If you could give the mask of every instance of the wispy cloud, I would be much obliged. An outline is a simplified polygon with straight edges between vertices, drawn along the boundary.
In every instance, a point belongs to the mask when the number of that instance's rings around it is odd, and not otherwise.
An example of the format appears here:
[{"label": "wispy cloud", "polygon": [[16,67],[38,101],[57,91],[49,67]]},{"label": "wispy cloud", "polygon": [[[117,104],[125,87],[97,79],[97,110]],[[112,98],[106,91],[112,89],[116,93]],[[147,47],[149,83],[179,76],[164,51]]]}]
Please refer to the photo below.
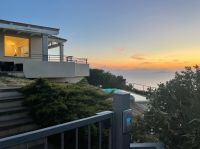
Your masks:
[{"label": "wispy cloud", "polygon": [[144,61],[146,62],[139,63],[143,65],[144,64],[152,64],[152,62]]},{"label": "wispy cloud", "polygon": [[132,59],[137,60],[146,60],[146,57],[143,55],[139,54],[135,54],[131,56]]},{"label": "wispy cloud", "polygon": [[117,48],[115,49],[114,50],[114,51],[121,52],[123,52],[127,50],[124,48]]},{"label": "wispy cloud", "polygon": [[173,62],[180,62],[180,60],[178,59],[174,59]]}]

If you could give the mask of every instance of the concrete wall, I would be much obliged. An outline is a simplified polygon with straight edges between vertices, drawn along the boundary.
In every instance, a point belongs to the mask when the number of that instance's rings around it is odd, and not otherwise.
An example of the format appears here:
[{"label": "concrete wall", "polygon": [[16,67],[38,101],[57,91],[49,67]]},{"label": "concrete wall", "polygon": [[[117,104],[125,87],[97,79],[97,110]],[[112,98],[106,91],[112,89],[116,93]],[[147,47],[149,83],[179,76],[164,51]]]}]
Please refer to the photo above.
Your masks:
[{"label": "concrete wall", "polygon": [[[63,62],[64,63],[57,62],[37,61],[33,61],[29,60],[31,61],[26,61],[24,64],[24,74],[26,78],[68,78],[79,77],[88,76],[89,72],[89,66],[84,64],[80,65],[79,64]],[[78,71],[76,65],[78,65]]]},{"label": "concrete wall", "polygon": [[75,76],[78,76],[76,77],[81,76],[89,76],[89,64],[75,64]]}]

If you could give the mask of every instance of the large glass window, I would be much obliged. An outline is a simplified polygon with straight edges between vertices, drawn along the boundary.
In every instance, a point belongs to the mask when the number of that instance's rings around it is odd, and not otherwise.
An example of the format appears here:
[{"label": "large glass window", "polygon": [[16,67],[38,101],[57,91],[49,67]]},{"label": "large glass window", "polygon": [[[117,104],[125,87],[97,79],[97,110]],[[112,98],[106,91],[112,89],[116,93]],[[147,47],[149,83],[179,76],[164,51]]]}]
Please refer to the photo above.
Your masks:
[{"label": "large glass window", "polygon": [[4,42],[5,52],[5,56],[21,57],[29,57],[29,50],[30,52],[29,44],[29,40],[28,38],[24,38],[11,36],[4,36]]}]

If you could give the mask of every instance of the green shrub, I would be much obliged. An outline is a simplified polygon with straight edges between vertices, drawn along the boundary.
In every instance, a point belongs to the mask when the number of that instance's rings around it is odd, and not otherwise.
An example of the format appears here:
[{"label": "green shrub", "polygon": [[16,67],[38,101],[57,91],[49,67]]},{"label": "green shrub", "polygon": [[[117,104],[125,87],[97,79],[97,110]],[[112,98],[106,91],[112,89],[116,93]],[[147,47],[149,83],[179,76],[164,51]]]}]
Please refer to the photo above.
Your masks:
[{"label": "green shrub", "polygon": [[111,95],[106,94],[99,89],[93,86],[89,85],[84,81],[80,82],[76,84],[62,84],[50,82],[43,79],[39,79],[34,82],[22,88],[21,90],[25,97],[24,105],[29,107],[31,115],[40,126],[44,127],[57,124],[66,122],[82,118],[93,115],[100,111],[107,110],[111,110],[111,102],[107,99]]},{"label": "green shrub", "polygon": [[158,88],[149,94],[149,111],[145,115],[146,127],[146,131],[152,130],[156,137],[158,135],[159,140],[165,143],[167,149],[200,149],[200,68],[196,65],[193,70],[191,67],[186,67],[185,70],[175,74],[175,78],[169,81],[164,84],[160,84]]}]

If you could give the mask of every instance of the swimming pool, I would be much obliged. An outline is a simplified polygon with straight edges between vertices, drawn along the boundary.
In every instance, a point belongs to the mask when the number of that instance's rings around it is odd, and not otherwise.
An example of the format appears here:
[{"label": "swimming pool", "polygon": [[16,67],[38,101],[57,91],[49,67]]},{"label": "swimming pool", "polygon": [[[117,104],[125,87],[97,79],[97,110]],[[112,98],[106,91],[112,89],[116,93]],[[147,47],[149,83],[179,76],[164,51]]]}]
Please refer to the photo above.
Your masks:
[{"label": "swimming pool", "polygon": [[147,102],[147,100],[145,96],[139,95],[132,92],[127,91],[119,89],[113,88],[106,88],[101,90],[104,91],[106,93],[114,93],[121,92],[125,92],[130,94],[130,96],[134,97],[136,103],[137,102]]}]

